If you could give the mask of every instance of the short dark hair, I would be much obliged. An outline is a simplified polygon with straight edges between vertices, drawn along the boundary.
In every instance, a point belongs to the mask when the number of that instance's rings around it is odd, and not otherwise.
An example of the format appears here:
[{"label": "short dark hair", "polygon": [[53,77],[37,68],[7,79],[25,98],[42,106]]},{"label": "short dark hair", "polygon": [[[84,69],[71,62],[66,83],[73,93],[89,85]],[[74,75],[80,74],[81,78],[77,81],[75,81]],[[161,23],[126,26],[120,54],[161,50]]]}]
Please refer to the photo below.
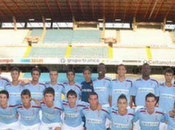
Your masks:
[{"label": "short dark hair", "polygon": [[39,72],[39,76],[41,74],[41,70],[37,67],[36,67],[32,69],[31,73],[32,75],[34,71],[35,71]]},{"label": "short dark hair", "polygon": [[83,73],[87,70],[91,72],[92,74],[92,71],[90,67],[88,66],[87,66],[83,69]]},{"label": "short dark hair", "polygon": [[121,66],[125,67],[125,68],[127,67],[123,64],[119,64],[117,67],[117,69]]},{"label": "short dark hair", "polygon": [[174,75],[174,70],[171,68],[167,68],[166,70],[165,68],[164,75],[167,73],[172,73],[170,74]]},{"label": "short dark hair", "polygon": [[148,93],[145,98],[145,100],[146,102],[148,98],[151,97],[153,97],[156,101],[156,96],[152,93]]},{"label": "short dark hair", "polygon": [[125,99],[127,102],[127,99],[125,95],[123,94],[121,94],[118,98],[117,102],[119,102],[120,99]]},{"label": "short dark hair", "polygon": [[51,87],[49,87],[45,89],[43,95],[45,96],[47,94],[53,94],[51,95],[55,96],[55,92],[53,88]]},{"label": "short dark hair", "polygon": [[20,69],[17,67],[13,67],[11,70],[11,72],[16,71],[17,71],[19,75],[20,73]]},{"label": "short dark hair", "polygon": [[90,97],[90,96],[95,95],[96,95],[98,99],[98,94],[95,92],[93,92],[89,94],[89,99]]},{"label": "short dark hair", "polygon": [[21,97],[24,95],[29,95],[27,96],[31,97],[31,93],[28,89],[24,89],[21,93]]},{"label": "short dark hair", "polygon": [[69,90],[67,94],[67,99],[69,95],[77,97],[77,93],[73,90]]},{"label": "short dark hair", "polygon": [[68,75],[68,73],[72,72],[73,74],[74,75],[75,75],[75,71],[73,69],[69,69],[69,71],[68,69],[66,74]]},{"label": "short dark hair", "polygon": [[1,89],[0,94],[4,94],[8,97],[6,98],[9,99],[9,94],[7,90],[2,90]]},{"label": "short dark hair", "polygon": [[49,73],[53,71],[57,72],[58,74],[58,70],[54,68],[53,68],[49,70]]},{"label": "short dark hair", "polygon": [[97,66],[104,65],[105,67],[105,64],[103,63],[99,63],[99,65]]}]

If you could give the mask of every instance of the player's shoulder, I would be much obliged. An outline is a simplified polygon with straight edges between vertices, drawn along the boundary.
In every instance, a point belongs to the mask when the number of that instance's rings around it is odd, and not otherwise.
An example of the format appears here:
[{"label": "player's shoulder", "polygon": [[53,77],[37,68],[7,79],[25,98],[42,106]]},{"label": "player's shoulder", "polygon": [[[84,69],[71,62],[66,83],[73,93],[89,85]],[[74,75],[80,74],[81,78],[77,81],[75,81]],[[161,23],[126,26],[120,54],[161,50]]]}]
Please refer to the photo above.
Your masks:
[{"label": "player's shoulder", "polygon": [[89,111],[91,109],[88,107],[89,106],[85,107],[81,110],[85,111]]},{"label": "player's shoulder", "polygon": [[135,116],[135,112],[134,109],[130,108],[129,110],[128,108],[128,115]]},{"label": "player's shoulder", "polygon": [[25,83],[24,86],[25,87],[31,85],[31,82],[27,82],[29,83]]},{"label": "player's shoulder", "polygon": [[133,82],[141,82],[142,80],[142,78],[138,78]]},{"label": "player's shoulder", "polygon": [[8,87],[12,85],[11,81],[10,83],[9,81],[6,85],[6,87]]},{"label": "player's shoulder", "polygon": [[19,109],[23,109],[23,105],[21,104],[19,104],[17,108]]},{"label": "player's shoulder", "polygon": [[42,108],[38,105],[33,101],[31,101],[31,107],[34,108]]},{"label": "player's shoulder", "polygon": [[140,113],[145,113],[146,112],[146,108],[141,108],[136,111]]},{"label": "player's shoulder", "polygon": [[62,100],[62,105],[64,106],[68,106],[69,105],[67,100]]},{"label": "player's shoulder", "polygon": [[41,86],[46,88],[46,84],[39,82],[38,84]]},{"label": "player's shoulder", "polygon": [[7,78],[3,77],[1,77],[1,81],[2,80],[6,82],[10,82],[11,81]]},{"label": "player's shoulder", "polygon": [[64,88],[65,87],[63,83],[57,83],[57,85],[63,87]]},{"label": "player's shoulder", "polygon": [[106,107],[102,107],[101,111],[105,113],[109,114],[109,109]]},{"label": "player's shoulder", "polygon": [[117,77],[116,79],[112,79],[111,82],[117,82],[118,81]]},{"label": "player's shoulder", "polygon": [[50,84],[49,80],[48,82],[45,82],[46,87],[47,86],[50,85]]},{"label": "player's shoulder", "polygon": [[15,104],[13,105],[9,105],[9,108],[16,108],[20,105],[19,104]]},{"label": "player's shoulder", "polygon": [[164,87],[165,85],[165,83],[161,83],[160,82],[159,87]]},{"label": "player's shoulder", "polygon": [[127,79],[125,81],[130,83],[134,82],[132,80],[128,79]]},{"label": "player's shoulder", "polygon": [[112,79],[108,77],[104,77],[104,81],[105,80],[110,82]]},{"label": "player's shoulder", "polygon": [[161,108],[155,107],[155,113],[158,114],[164,115],[164,113],[162,109]]},{"label": "player's shoulder", "polygon": [[80,84],[76,82],[75,85],[77,88],[81,89],[81,85]]},{"label": "player's shoulder", "polygon": [[150,78],[151,81],[157,83],[155,84],[159,84],[157,80],[152,78]]},{"label": "player's shoulder", "polygon": [[81,101],[77,101],[77,107],[83,107],[83,108],[87,106],[88,103]]}]

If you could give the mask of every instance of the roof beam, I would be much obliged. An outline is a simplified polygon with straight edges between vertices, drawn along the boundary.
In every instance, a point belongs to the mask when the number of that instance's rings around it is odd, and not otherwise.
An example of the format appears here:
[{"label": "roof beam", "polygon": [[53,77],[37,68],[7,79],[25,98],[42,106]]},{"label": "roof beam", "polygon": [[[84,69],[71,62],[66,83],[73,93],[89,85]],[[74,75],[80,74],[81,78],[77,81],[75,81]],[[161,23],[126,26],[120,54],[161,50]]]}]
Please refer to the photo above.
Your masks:
[{"label": "roof beam", "polygon": [[171,6],[167,12],[164,18],[167,18],[169,14],[172,10],[174,5],[175,5],[175,0],[174,0],[171,5]]},{"label": "roof beam", "polygon": [[116,17],[116,11],[117,1],[115,1],[114,6],[113,18],[115,21]]},{"label": "roof beam", "polygon": [[37,9],[41,15],[42,16],[44,16],[39,6],[38,5],[36,0],[32,0],[35,5],[37,8]]},{"label": "roof beam", "polygon": [[153,7],[151,11],[148,19],[150,19],[151,18],[156,6],[157,6],[157,4],[159,0],[156,0]]},{"label": "roof beam", "polygon": [[147,8],[146,12],[144,16],[144,20],[145,20],[147,16],[149,11],[152,4],[153,0],[149,0],[149,4]]},{"label": "roof beam", "polygon": [[129,5],[130,7],[132,3],[132,0],[128,0],[130,1],[126,3],[128,4],[126,5],[123,17],[122,21],[123,20],[124,22],[128,9],[129,9]]},{"label": "roof beam", "polygon": [[157,18],[157,16],[162,8],[164,4],[164,0],[162,0],[162,2],[160,6],[156,12],[155,16],[154,17],[155,20]]},{"label": "roof beam", "polygon": [[80,0],[78,0],[78,2],[80,6],[80,8],[83,18],[85,18],[84,15],[84,13],[82,5],[82,1]]},{"label": "roof beam", "polygon": [[25,4],[29,12],[31,12],[30,15],[33,19],[34,17],[35,16],[31,15],[31,13],[34,14],[34,13],[30,8],[28,4],[25,0],[22,1],[25,3]]},{"label": "roof beam", "polygon": [[10,12],[12,16],[16,16],[14,12],[7,6],[6,2],[3,1],[5,0],[2,0],[2,2],[6,9]]},{"label": "roof beam", "polygon": [[4,16],[3,17],[7,20],[8,20],[8,18],[2,9],[0,7],[0,14]]},{"label": "roof beam", "polygon": [[95,18],[95,13],[94,4],[93,0],[91,0],[91,5],[92,9],[93,19]]},{"label": "roof beam", "polygon": [[48,0],[45,0],[46,5],[49,10],[50,13],[53,19],[55,19],[54,15],[50,6],[48,2]]},{"label": "roof beam", "polygon": [[103,14],[103,18],[105,18],[106,9],[105,8],[105,4],[106,6],[105,0],[103,0],[103,12],[102,10]]},{"label": "roof beam", "polygon": [[67,3],[71,12],[73,18],[74,14],[73,16],[73,10],[71,5],[69,1],[70,0],[67,0]]},{"label": "roof beam", "polygon": [[134,17],[137,17],[137,14],[142,4],[143,0],[140,0],[138,3],[138,5],[135,11]]},{"label": "roof beam", "polygon": [[59,11],[61,15],[61,16],[64,20],[64,16],[62,11],[61,8],[60,2],[57,0],[55,0],[56,3]]}]

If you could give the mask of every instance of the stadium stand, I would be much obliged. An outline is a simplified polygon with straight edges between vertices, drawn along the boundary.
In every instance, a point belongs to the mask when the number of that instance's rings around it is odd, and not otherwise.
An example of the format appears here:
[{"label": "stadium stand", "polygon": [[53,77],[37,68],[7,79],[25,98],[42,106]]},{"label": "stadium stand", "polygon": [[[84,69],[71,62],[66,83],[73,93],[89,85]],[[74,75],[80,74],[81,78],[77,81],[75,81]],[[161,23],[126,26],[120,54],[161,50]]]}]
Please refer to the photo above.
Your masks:
[{"label": "stadium stand", "polygon": [[116,30],[105,30],[105,38],[115,38],[116,39],[117,38],[117,34]]},{"label": "stadium stand", "polygon": [[101,48],[97,47],[99,48],[95,47],[85,47],[87,48],[83,47],[85,48],[72,47],[71,54],[70,53],[70,58],[78,58],[76,57],[83,58],[108,58],[108,48],[106,47]]},{"label": "stadium stand", "polygon": [[12,45],[16,44],[14,45],[22,44],[24,39],[26,36],[29,30],[28,29],[20,30],[15,30],[17,31],[10,29],[11,30],[7,30],[1,29],[0,32],[0,38],[1,40],[0,45],[9,45],[10,43],[10,45],[14,44]]},{"label": "stadium stand", "polygon": [[44,47],[46,48],[42,47],[32,47],[32,48],[28,56],[30,58],[40,58],[38,57],[47,58],[57,58],[64,57],[66,53],[67,48],[65,47],[46,47],[48,48]]},{"label": "stadium stand", "polygon": [[175,31],[173,31],[173,41],[175,44]]},{"label": "stadium stand", "polygon": [[31,36],[35,36],[40,37],[42,34],[43,30],[41,29],[33,29],[30,35]]}]

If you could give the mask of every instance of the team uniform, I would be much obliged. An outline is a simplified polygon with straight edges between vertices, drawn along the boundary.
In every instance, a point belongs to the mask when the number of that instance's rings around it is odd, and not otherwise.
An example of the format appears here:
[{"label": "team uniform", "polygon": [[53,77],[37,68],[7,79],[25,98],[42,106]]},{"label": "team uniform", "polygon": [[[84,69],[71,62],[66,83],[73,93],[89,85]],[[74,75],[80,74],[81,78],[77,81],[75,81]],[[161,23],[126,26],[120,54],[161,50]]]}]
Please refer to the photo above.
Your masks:
[{"label": "team uniform", "polygon": [[124,94],[127,98],[128,104],[129,106],[130,100],[131,91],[132,85],[132,81],[127,79],[126,79],[122,82],[118,80],[120,79],[115,79],[111,81],[110,88],[110,94],[112,97],[112,106],[116,106],[118,98],[121,94]]},{"label": "team uniform", "polygon": [[60,101],[61,101],[61,97],[63,93],[64,95],[64,85],[60,83],[56,83],[55,85],[52,85],[51,82],[46,82],[46,87],[52,87],[54,89],[55,93],[55,100]]},{"label": "team uniform", "polygon": [[19,123],[17,117],[17,109],[18,105],[7,105],[9,106],[5,109],[3,109],[0,105],[0,129],[3,130],[11,129],[12,130],[19,130]]},{"label": "team uniform", "polygon": [[83,130],[83,124],[82,119],[83,115],[82,113],[82,109],[86,108],[86,107],[88,104],[84,102],[78,101],[77,101],[75,106],[74,108],[70,108],[68,102],[66,101],[64,101],[63,104],[64,118],[62,130]]},{"label": "team uniform", "polygon": [[9,104],[13,105],[17,104],[21,104],[21,93],[23,89],[23,87],[21,83],[19,83],[19,84],[15,86],[10,82],[5,86],[5,90],[7,90],[9,94]]},{"label": "team uniform", "polygon": [[61,127],[62,122],[61,120],[62,108],[62,104],[60,102],[56,101],[55,100],[54,105],[52,108],[48,108],[45,103],[46,102],[41,102],[42,117],[41,121],[40,130],[48,130],[53,129],[53,130],[58,127]]},{"label": "team uniform", "polygon": [[169,116],[169,114],[166,114],[166,120],[168,121],[168,125],[167,130],[175,130],[175,115],[172,117]]},{"label": "team uniform", "polygon": [[90,93],[94,92],[93,84],[92,81],[88,82],[85,81],[81,83],[81,87],[82,85],[81,90],[81,100],[85,102],[88,102],[88,100]]},{"label": "team uniform", "polygon": [[76,92],[77,96],[77,100],[79,100],[81,96],[81,85],[77,83],[72,84],[74,85],[70,85],[68,84],[70,83],[66,82],[62,85],[64,85],[64,91],[65,97],[67,97],[67,93],[71,90],[74,90]]},{"label": "team uniform", "polygon": [[153,114],[149,114],[146,109],[147,108],[142,108],[137,111],[136,114],[135,118],[134,119],[135,122],[139,120],[139,125],[140,123],[141,130],[159,130],[160,121],[161,122],[165,122],[165,116],[162,110],[158,108],[155,107],[154,112]]},{"label": "team uniform", "polygon": [[159,106],[164,112],[168,112],[173,110],[175,101],[175,85],[173,85],[170,87],[166,86],[165,83],[161,83],[163,84],[160,84],[159,91]]},{"label": "team uniform", "polygon": [[106,78],[101,79],[97,79],[93,81],[93,84],[94,90],[98,95],[99,99],[99,103],[104,106],[107,107],[109,107],[109,101],[108,101],[110,94],[110,84],[111,80],[110,79],[105,77]]},{"label": "team uniform", "polygon": [[44,91],[46,87],[45,84],[41,83],[37,83],[36,85],[32,85],[32,83],[28,83],[24,85],[24,89],[28,89],[31,93],[31,97],[36,99],[40,101],[42,100],[43,94]]},{"label": "team uniform", "polygon": [[145,106],[145,98],[148,93],[152,93],[156,96],[158,97],[159,95],[159,86],[157,81],[153,79],[151,79],[145,80],[141,78],[139,79],[138,79],[134,82],[131,93],[132,96],[135,96],[135,100],[136,104],[137,107],[141,107]]},{"label": "team uniform", "polygon": [[5,89],[5,87],[7,84],[7,83],[11,82],[6,78],[0,77],[0,91]]},{"label": "team uniform", "polygon": [[110,116],[108,110],[106,108],[102,108],[99,112],[99,110],[94,110],[94,111],[89,108],[91,107],[87,107],[85,108],[84,108],[82,112],[85,117],[86,121],[86,130],[106,130],[105,124],[106,120],[106,119],[110,119]]},{"label": "team uniform", "polygon": [[118,111],[117,107],[114,107],[110,108],[110,114],[111,118],[112,126],[111,130],[128,130],[132,129],[132,123],[135,116],[135,113],[133,109],[129,109],[127,110],[127,114],[123,115],[123,116],[118,113]]},{"label": "team uniform", "polygon": [[40,110],[40,106],[37,105],[33,102],[31,102],[31,105],[29,109],[26,109],[23,105],[19,105],[17,110],[20,116],[20,129],[23,130],[39,130],[40,122],[39,112]]}]

